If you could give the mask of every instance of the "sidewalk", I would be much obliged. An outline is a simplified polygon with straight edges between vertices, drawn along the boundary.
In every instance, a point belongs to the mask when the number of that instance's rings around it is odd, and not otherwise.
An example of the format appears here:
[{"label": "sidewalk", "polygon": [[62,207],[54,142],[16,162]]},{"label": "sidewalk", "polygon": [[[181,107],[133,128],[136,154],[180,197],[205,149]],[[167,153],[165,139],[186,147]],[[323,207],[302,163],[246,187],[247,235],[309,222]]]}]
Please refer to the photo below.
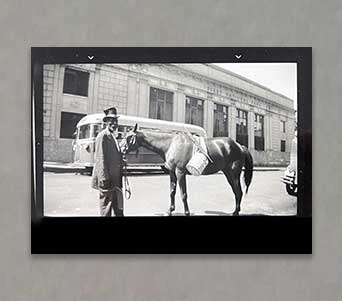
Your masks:
[{"label": "sidewalk", "polygon": [[[85,167],[75,163],[69,163],[49,162],[44,162],[43,165],[43,171],[45,172],[64,173],[81,173],[90,172]],[[145,166],[137,165],[128,165],[127,169],[128,169],[129,172],[147,172],[145,173],[152,172],[161,171],[161,170],[160,166],[156,165],[143,165]],[[254,171],[276,171],[283,170],[287,167],[281,167],[283,166],[277,167],[272,166],[268,167],[262,167],[254,166]]]}]

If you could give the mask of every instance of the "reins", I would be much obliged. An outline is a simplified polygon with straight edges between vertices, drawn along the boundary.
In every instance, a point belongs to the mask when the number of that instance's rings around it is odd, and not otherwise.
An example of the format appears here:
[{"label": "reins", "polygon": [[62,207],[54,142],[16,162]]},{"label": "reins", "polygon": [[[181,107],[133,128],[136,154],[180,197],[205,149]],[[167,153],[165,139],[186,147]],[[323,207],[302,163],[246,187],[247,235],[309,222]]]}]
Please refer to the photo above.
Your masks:
[{"label": "reins", "polygon": [[[127,145],[127,141],[128,140],[124,139],[125,145],[125,149],[123,152],[122,159],[124,164],[123,165],[123,171],[124,183],[125,193],[124,191],[124,196],[126,200],[130,199],[131,195],[131,191],[128,179],[127,173],[127,160],[126,155]],[[120,144],[120,149],[122,150],[121,146]]]},{"label": "reins", "polygon": [[131,191],[127,175],[127,162],[124,154],[124,161],[123,172],[124,178],[125,198],[126,200],[130,199],[131,195]]}]

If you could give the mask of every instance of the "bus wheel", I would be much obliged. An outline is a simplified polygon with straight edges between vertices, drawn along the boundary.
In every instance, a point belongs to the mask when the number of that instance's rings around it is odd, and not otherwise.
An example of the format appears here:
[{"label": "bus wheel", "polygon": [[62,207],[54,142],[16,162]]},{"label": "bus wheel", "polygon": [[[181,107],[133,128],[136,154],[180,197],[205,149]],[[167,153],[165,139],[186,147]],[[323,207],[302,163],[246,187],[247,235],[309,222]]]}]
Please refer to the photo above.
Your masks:
[{"label": "bus wheel", "polygon": [[85,173],[88,174],[92,175],[93,167],[85,167]]},{"label": "bus wheel", "polygon": [[162,170],[165,174],[169,174],[169,170],[163,165],[160,166]]}]

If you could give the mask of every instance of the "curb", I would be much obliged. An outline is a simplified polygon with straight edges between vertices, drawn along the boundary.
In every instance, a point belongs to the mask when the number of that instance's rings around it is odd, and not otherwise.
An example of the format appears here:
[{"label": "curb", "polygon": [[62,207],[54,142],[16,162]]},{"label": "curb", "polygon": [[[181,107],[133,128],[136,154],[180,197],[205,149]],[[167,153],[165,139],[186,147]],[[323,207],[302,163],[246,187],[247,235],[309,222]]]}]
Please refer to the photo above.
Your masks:
[{"label": "curb", "polygon": [[286,167],[271,167],[259,168],[257,167],[252,170],[254,171],[282,171],[286,169]]},{"label": "curb", "polygon": [[62,173],[85,173],[87,169],[83,168],[65,167],[61,166],[44,166],[43,169],[44,172]]}]

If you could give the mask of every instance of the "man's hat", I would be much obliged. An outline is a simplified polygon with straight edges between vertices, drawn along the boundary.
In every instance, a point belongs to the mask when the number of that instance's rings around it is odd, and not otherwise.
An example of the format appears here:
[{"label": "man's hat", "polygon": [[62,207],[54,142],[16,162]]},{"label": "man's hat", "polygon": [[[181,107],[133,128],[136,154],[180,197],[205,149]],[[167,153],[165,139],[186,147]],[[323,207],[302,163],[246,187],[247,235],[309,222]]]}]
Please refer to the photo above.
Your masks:
[{"label": "man's hat", "polygon": [[109,108],[105,110],[104,111],[105,115],[106,115],[103,119],[104,122],[108,120],[108,119],[115,118],[115,119],[121,116],[117,115],[117,109],[114,107],[110,107],[112,108]]}]

